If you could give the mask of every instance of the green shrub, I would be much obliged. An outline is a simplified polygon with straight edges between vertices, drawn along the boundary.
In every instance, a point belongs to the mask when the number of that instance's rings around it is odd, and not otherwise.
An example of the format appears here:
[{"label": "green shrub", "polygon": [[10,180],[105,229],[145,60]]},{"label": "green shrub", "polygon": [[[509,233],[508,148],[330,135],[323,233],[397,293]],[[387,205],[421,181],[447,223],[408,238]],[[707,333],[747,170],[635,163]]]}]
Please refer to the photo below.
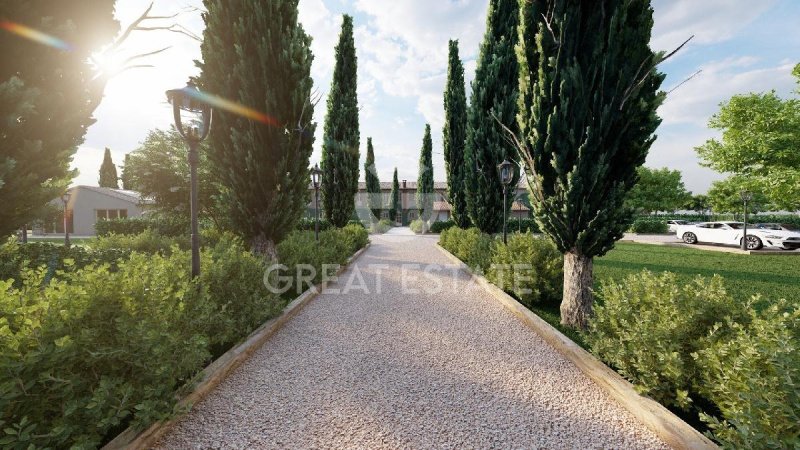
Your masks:
[{"label": "green shrub", "polygon": [[507,231],[510,233],[524,233],[528,232],[533,233],[539,233],[541,232],[538,225],[533,218],[528,218],[521,219],[513,218],[509,218],[507,224]]},{"label": "green shrub", "polygon": [[110,234],[97,238],[88,244],[94,250],[106,251],[113,249],[122,249],[137,252],[152,254],[160,253],[165,254],[170,252],[173,247],[177,247],[181,249],[186,250],[190,248],[190,237],[187,235],[176,237],[164,236],[151,229],[147,229],[137,234]]},{"label": "green shrub", "polygon": [[362,221],[360,220],[352,219],[348,221],[348,225],[354,225],[359,226],[366,229],[366,227]]},{"label": "green shrub", "polygon": [[491,258],[491,264],[486,275],[488,280],[502,289],[512,294],[524,304],[529,307],[536,303],[542,302],[559,304],[561,300],[563,285],[563,257],[552,242],[543,238],[538,238],[528,234],[513,234],[509,236],[507,246],[499,241],[494,245]]},{"label": "green shrub", "polygon": [[367,230],[363,225],[350,223],[341,229],[340,232],[344,239],[349,245],[350,253],[347,254],[345,260],[351,255],[367,245],[369,242],[369,234]]},{"label": "green shrub", "polygon": [[[701,415],[712,429],[714,439],[731,449],[750,448],[800,448],[800,338],[800,306],[781,301],[758,313],[753,309],[748,310],[750,324],[746,325],[729,321],[722,327],[714,329],[710,337],[713,344],[695,354],[696,362],[702,369],[698,388],[702,395],[712,401],[721,412],[723,420],[706,414]],[[723,330],[731,330],[722,336],[718,336]]]},{"label": "green shrub", "polygon": [[382,234],[388,232],[392,227],[392,223],[386,219],[381,220],[372,224],[370,228],[370,233],[378,234]]},{"label": "green shrub", "polygon": [[416,219],[418,220],[413,220],[409,225],[410,229],[415,233],[420,235],[423,231],[423,225],[424,225],[422,220]]},{"label": "green shrub", "polygon": [[[302,231],[314,231],[316,222],[313,218],[303,218],[297,223],[296,229]],[[319,230],[324,231],[331,228],[332,224],[327,220],[320,217],[319,222]]]},{"label": "green shrub", "polygon": [[491,236],[482,233],[476,228],[472,228],[465,230],[457,227],[453,227],[443,231],[440,235],[439,243],[444,248],[460,259],[470,267],[474,269],[479,269],[485,272],[489,266],[491,260],[492,248],[494,240]]},{"label": "green shrub", "polygon": [[691,355],[707,346],[709,333],[716,328],[719,336],[724,335],[730,327],[718,326],[727,317],[741,324],[748,306],[732,300],[723,287],[723,279],[717,275],[709,280],[699,277],[689,285],[679,285],[674,274],[657,275],[646,271],[626,278],[621,282],[605,281],[598,292],[599,303],[585,339],[595,355],[610,364],[633,383],[639,391],[668,406],[688,407],[693,393],[693,382],[701,376],[701,370]]},{"label": "green shrub", "polygon": [[455,222],[452,220],[448,220],[446,221],[437,221],[432,223],[430,227],[430,232],[437,234],[441,233],[443,231],[456,226]]},{"label": "green shrub", "polygon": [[665,220],[647,218],[636,218],[629,229],[629,232],[639,234],[661,234],[668,233],[668,226]]},{"label": "green shrub", "polygon": [[111,234],[124,235],[132,235],[139,234],[149,229],[163,236],[185,236],[189,234],[190,226],[188,214],[186,216],[157,214],[150,214],[141,217],[98,221],[95,226],[95,230],[98,236],[106,236]]}]

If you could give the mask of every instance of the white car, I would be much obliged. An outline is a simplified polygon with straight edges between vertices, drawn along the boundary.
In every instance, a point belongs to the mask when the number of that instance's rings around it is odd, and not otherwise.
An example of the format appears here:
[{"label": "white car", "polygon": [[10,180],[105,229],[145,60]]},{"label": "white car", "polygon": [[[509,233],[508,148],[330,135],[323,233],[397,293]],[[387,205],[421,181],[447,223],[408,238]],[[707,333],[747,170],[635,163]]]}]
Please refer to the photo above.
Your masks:
[{"label": "white car", "polygon": [[677,227],[681,225],[688,225],[691,223],[685,220],[667,220],[668,230],[670,232],[677,232]]},{"label": "white car", "polygon": [[[682,225],[677,227],[676,236],[684,242],[690,244],[704,243],[723,244],[741,246],[744,224],[740,222],[705,222],[691,225]],[[746,243],[749,250],[758,250],[765,247],[787,250],[795,250],[800,248],[800,232],[780,229],[759,228],[755,226],[748,226]]]}]

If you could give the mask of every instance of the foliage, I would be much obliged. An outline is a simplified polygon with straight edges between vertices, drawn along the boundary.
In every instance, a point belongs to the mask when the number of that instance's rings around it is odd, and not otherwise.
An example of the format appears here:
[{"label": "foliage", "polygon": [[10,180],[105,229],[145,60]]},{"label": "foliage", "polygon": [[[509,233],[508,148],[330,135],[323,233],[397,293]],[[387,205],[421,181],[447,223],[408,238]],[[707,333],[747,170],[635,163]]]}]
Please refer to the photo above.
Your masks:
[{"label": "foliage", "polygon": [[681,208],[689,210],[699,213],[704,213],[711,208],[707,195],[697,194],[698,195],[693,195],[689,198],[687,200]]},{"label": "foliage", "polygon": [[609,2],[602,9],[589,2],[577,3],[567,0],[539,0],[520,3],[522,9],[519,30],[519,107],[520,151],[526,166],[535,216],[542,230],[565,255],[565,273],[570,289],[565,289],[561,320],[570,326],[585,327],[591,312],[592,299],[591,265],[592,257],[605,254],[630,226],[631,215],[623,203],[636,181],[636,168],[642,165],[655,138],[654,133],[660,122],[655,112],[665,97],[657,92],[665,76],[655,69],[664,56],[652,52],[649,45],[653,23],[653,12],[649,1]]},{"label": "foliage", "polygon": [[105,149],[103,161],[99,170],[99,178],[98,185],[99,187],[119,189],[117,170],[112,160],[110,149],[106,147]]},{"label": "foliage", "polygon": [[457,226],[453,220],[448,220],[446,221],[437,221],[432,223],[430,227],[430,232],[436,234],[453,227]]},{"label": "foliage", "polygon": [[426,124],[420,156],[419,163],[419,171],[417,183],[416,200],[416,206],[420,213],[420,217],[423,221],[423,227],[429,221],[433,212],[434,188],[434,179],[432,157],[432,148],[431,129],[429,124]]},{"label": "foliage", "polygon": [[738,176],[734,175],[724,180],[713,182],[707,194],[708,201],[713,211],[717,213],[732,213],[736,215],[743,214],[744,210],[744,205],[740,194],[742,190],[748,190],[752,192],[753,198],[748,204],[748,214],[755,213],[769,208],[769,200],[763,193],[759,191],[750,178],[743,176]]},{"label": "foliage", "polygon": [[[128,180],[129,188],[138,191],[146,198],[152,198],[156,208],[165,215],[188,214],[190,193],[190,171],[187,154],[187,144],[172,124],[168,130],[156,129],[150,130],[138,148],[127,154],[123,174]],[[198,188],[200,211],[200,216],[220,218],[224,213],[218,210],[215,197],[219,194],[218,186],[214,181],[212,167],[208,157],[210,149],[207,141],[199,145]]]},{"label": "foliage", "polygon": [[106,236],[111,234],[126,235],[140,234],[146,230],[151,230],[161,235],[173,237],[187,235],[190,229],[188,217],[181,217],[177,215],[149,214],[141,217],[121,219],[103,220],[97,222],[95,226],[95,230],[98,236]]},{"label": "foliage", "polygon": [[358,169],[360,137],[357,92],[357,60],[353,34],[353,20],[351,16],[344,15],[339,41],[335,48],[336,58],[325,119],[321,167],[323,171],[322,182],[322,196],[325,214],[328,220],[338,227],[344,226],[353,214],[355,206],[355,196],[358,191],[359,167]]},{"label": "foliage", "polygon": [[641,234],[663,234],[669,232],[668,225],[665,220],[649,218],[650,217],[641,217],[636,219],[635,219],[628,231],[632,233]]},{"label": "foliage", "polygon": [[382,234],[388,232],[392,227],[392,222],[386,219],[382,219],[376,223],[372,224],[370,230],[371,233]]},{"label": "foliage", "polygon": [[455,227],[443,231],[440,235],[439,244],[470,267],[485,273],[490,264],[494,239],[490,236],[481,232],[478,228],[462,229]]},{"label": "foliage", "polygon": [[128,165],[130,161],[130,153],[125,155],[124,164],[122,168],[120,176],[120,180],[122,184],[122,189],[127,190],[135,190],[132,181],[130,173],[128,169]]},{"label": "foliage", "polygon": [[0,363],[7,368],[0,377],[0,411],[5,425],[4,447],[23,448],[28,446],[65,448],[72,446],[87,448],[100,446],[110,433],[120,430],[129,424],[144,426],[173,414],[176,389],[186,385],[212,355],[214,344],[224,347],[245,336],[257,325],[274,313],[280,305],[277,298],[268,294],[261,281],[264,265],[231,238],[217,248],[204,251],[202,285],[199,289],[191,280],[187,269],[188,253],[177,251],[170,256],[133,254],[129,260],[120,262],[116,271],[111,271],[107,265],[91,266],[79,271],[63,273],[43,288],[44,270],[24,272],[22,287],[15,288],[8,282],[0,282],[0,332],[7,345],[0,346]]},{"label": "foliage", "polygon": [[[771,203],[780,209],[795,210],[800,209],[800,155],[796,150],[800,145],[800,99],[796,98],[781,99],[773,91],[766,93],[754,93],[733,96],[728,102],[722,104],[719,112],[710,119],[708,126],[722,132],[722,139],[711,139],[696,149],[704,165],[717,171],[741,176],[753,184],[753,191],[763,193]],[[800,73],[795,74],[800,82]]]},{"label": "foliage", "polygon": [[686,189],[682,180],[681,172],[677,170],[670,170],[666,168],[658,169],[651,169],[644,166],[637,168],[638,180],[629,193],[625,202],[628,207],[636,211],[647,213],[659,211],[673,211],[681,208],[691,199],[691,195]]},{"label": "foliage", "polygon": [[168,236],[164,236],[151,229],[146,229],[138,234],[133,234],[121,235],[111,234],[97,238],[89,243],[91,250],[104,251],[111,251],[118,249],[149,254],[169,254],[175,248],[186,250],[190,249],[190,242],[188,234],[172,237]]},{"label": "foliage", "polygon": [[507,245],[498,241],[492,250],[491,264],[486,274],[487,279],[505,291],[510,293],[522,303],[529,307],[537,303],[560,303],[562,294],[563,282],[563,256],[549,240],[535,237],[528,233],[526,234],[513,234],[509,236]]},{"label": "foliage", "polygon": [[443,130],[443,146],[445,165],[448,185],[447,198],[452,208],[451,212],[453,219],[461,228],[469,227],[465,188],[465,176],[468,171],[464,161],[467,130],[467,102],[465,89],[464,68],[459,56],[458,40],[449,40],[449,57],[447,79],[444,95],[445,123]]},{"label": "foliage", "polygon": [[373,217],[378,219],[381,215],[382,205],[382,193],[375,163],[374,149],[371,136],[367,138],[367,156],[364,167],[365,173],[366,190],[368,197],[368,203]]},{"label": "foliage", "polygon": [[[702,414],[703,420],[709,423],[713,432],[712,436],[726,448],[734,449],[775,448],[800,448],[800,387],[797,383],[800,378],[800,305],[789,305],[785,302],[780,302],[758,313],[753,310],[748,311],[748,325],[729,320],[711,331],[710,339],[716,342],[694,354],[698,366],[702,368],[698,390],[720,410],[723,420],[708,414]],[[718,336],[726,331],[729,336]]]},{"label": "foliage", "polygon": [[529,232],[534,233],[540,233],[539,227],[537,223],[534,219],[524,218],[526,219],[512,218],[508,218],[507,229],[508,233],[516,232],[525,233]]},{"label": "foliage", "polygon": [[311,66],[313,57],[310,50],[311,40],[298,22],[298,0],[275,0],[267,2],[232,2],[224,0],[205,0],[205,23],[200,80],[203,89],[213,94],[270,115],[258,121],[244,118],[231,112],[216,110],[214,117],[214,128],[209,137],[209,158],[221,186],[220,198],[235,231],[247,241],[253,251],[261,255],[275,256],[275,244],[291,231],[305,212],[308,200],[309,161],[314,139]]},{"label": "foliage", "polygon": [[409,227],[414,233],[419,234],[423,233],[424,229],[424,224],[422,220],[418,219],[411,222],[410,221]]},{"label": "foliage", "polygon": [[[295,230],[308,231],[315,231],[315,219],[303,218],[298,223]],[[322,231],[326,230],[332,227],[332,224],[328,221],[324,219],[320,218],[319,221],[319,230]]]},{"label": "foliage", "polygon": [[[517,153],[504,127],[516,136],[518,128],[516,120],[519,77],[517,59],[515,53],[518,36],[516,31],[519,20],[519,0],[490,0],[485,35],[481,45],[468,113],[468,125],[464,164],[468,213],[472,224],[488,234],[502,230],[504,206],[503,188],[498,175],[497,166],[505,160],[518,161]],[[511,186],[516,186],[520,176],[516,172]],[[513,198],[508,198],[506,206],[509,211]]]},{"label": "foliage", "polygon": [[69,43],[70,51],[45,45],[5,31],[0,34],[0,46],[3,50],[3,57],[0,61],[0,202],[0,237],[5,237],[33,220],[44,205],[62,194],[77,172],[69,169],[72,158],[93,121],[92,114],[101,101],[106,78],[96,76],[88,62],[91,55],[113,39],[120,27],[114,16],[114,0],[69,0],[50,2],[20,0],[2,2],[2,19],[25,25]]},{"label": "foliage", "polygon": [[748,305],[733,300],[724,289],[722,277],[716,276],[710,279],[697,278],[689,284],[679,283],[673,273],[658,275],[645,271],[639,274],[631,275],[620,282],[603,282],[598,294],[603,303],[597,307],[586,338],[594,354],[610,364],[635,384],[637,390],[668,406],[689,407],[695,390],[692,383],[703,373],[691,354],[709,346],[709,332],[715,330],[721,335],[729,334],[731,329],[720,324],[727,317],[740,322]]},{"label": "foliage", "polygon": [[390,195],[390,208],[389,213],[391,221],[396,221],[397,214],[399,214],[402,210],[400,198],[400,188],[398,178],[397,168],[395,168],[393,176],[392,187]]}]

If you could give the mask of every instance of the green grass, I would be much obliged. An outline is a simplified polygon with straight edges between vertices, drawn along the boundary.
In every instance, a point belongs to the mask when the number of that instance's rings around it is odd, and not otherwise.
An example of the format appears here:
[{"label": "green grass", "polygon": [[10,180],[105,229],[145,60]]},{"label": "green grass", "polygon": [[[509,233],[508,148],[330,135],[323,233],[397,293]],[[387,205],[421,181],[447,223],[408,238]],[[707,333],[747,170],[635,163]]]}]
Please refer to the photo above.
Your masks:
[{"label": "green grass", "polygon": [[772,301],[784,298],[791,301],[800,302],[800,256],[791,255],[777,256],[747,255],[675,247],[630,243],[617,243],[615,248],[602,258],[595,258],[594,265],[595,287],[599,288],[600,281],[609,279],[620,280],[628,275],[638,273],[645,269],[658,273],[668,271],[676,274],[680,280],[688,282],[698,276],[709,277],[717,274],[723,277],[729,294],[738,299],[745,300],[759,293],[764,301]]}]

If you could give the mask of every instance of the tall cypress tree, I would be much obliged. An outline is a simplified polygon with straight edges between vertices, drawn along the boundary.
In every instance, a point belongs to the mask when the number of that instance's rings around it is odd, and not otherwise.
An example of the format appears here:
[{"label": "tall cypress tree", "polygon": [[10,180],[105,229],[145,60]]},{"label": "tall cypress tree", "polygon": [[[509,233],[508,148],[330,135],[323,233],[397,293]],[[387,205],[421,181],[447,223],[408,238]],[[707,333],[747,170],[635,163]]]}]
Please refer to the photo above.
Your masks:
[{"label": "tall cypress tree", "polygon": [[366,191],[368,196],[368,202],[373,218],[377,220],[380,219],[382,207],[382,198],[380,182],[377,173],[372,138],[368,136],[367,143],[367,155],[364,168],[365,172]]},{"label": "tall cypress tree", "polygon": [[273,0],[266,2],[255,0],[204,0],[207,12],[202,15],[206,25],[201,49],[203,57],[201,81],[205,90],[267,114],[272,120],[261,122],[247,119],[229,112],[215,110],[214,124],[210,136],[210,159],[218,173],[224,204],[228,205],[230,218],[237,232],[248,240],[254,253],[275,257],[275,244],[291,231],[305,210],[308,197],[308,169],[315,125],[312,121],[313,107],[311,100],[312,81],[310,71],[313,57],[310,48],[311,39],[298,22],[298,0]]},{"label": "tall cypress tree", "polygon": [[127,190],[134,190],[132,181],[130,171],[128,166],[130,161],[130,154],[126,154],[124,159],[124,163],[123,167],[121,171],[120,180],[122,184],[122,189]]},{"label": "tall cypress tree", "polygon": [[47,203],[61,195],[77,172],[69,169],[72,158],[94,120],[91,115],[102,99],[105,80],[96,77],[88,61],[93,52],[112,41],[119,29],[119,24],[114,18],[114,0],[64,0],[53,2],[17,0],[0,2],[0,17],[54,36],[69,44],[50,46],[21,37],[6,30],[0,30],[0,136],[0,205],[0,237],[5,236],[36,218]]},{"label": "tall cypress tree", "polygon": [[117,170],[115,165],[112,160],[111,154],[109,148],[105,148],[103,161],[99,170],[99,179],[98,183],[99,187],[119,189]]},{"label": "tall cypress tree", "polygon": [[657,91],[665,77],[655,69],[664,56],[652,52],[649,45],[653,23],[653,13],[649,0],[520,0],[521,16],[519,55],[520,75],[520,108],[519,123],[522,139],[521,153],[524,157],[536,219],[542,229],[564,254],[564,295],[561,307],[562,324],[584,328],[592,311],[592,258],[606,253],[628,228],[631,216],[623,205],[626,195],[637,181],[636,169],[643,164],[660,121],[655,113],[664,96]]},{"label": "tall cypress tree", "polygon": [[[420,216],[424,224],[429,221],[433,210],[434,188],[434,184],[432,158],[432,148],[431,129],[429,124],[426,124],[419,162],[419,171],[417,183],[416,201]],[[423,233],[425,230],[425,225],[423,225]]]},{"label": "tall cypress tree", "polygon": [[[467,206],[471,222],[484,232],[493,233],[502,229],[504,208],[503,186],[500,181],[497,166],[506,159],[513,162],[518,161],[517,151],[504,127],[516,133],[517,102],[519,77],[515,49],[518,38],[517,27],[519,16],[518,0],[491,0],[488,11],[487,30],[481,46],[476,77],[472,84],[471,102],[468,114],[468,128],[465,158]],[[507,198],[506,211],[510,211],[513,194]],[[513,186],[519,181],[519,174],[514,173]]]},{"label": "tall cypress tree", "polygon": [[467,106],[463,64],[459,57],[458,41],[452,39],[449,43],[449,61],[446,87],[444,95],[445,123],[443,133],[443,144],[448,186],[448,199],[451,206],[452,217],[457,226],[464,228],[469,226],[465,188],[465,176],[468,170],[465,166],[464,155],[466,141],[467,119]]},{"label": "tall cypress tree", "polygon": [[399,184],[397,168],[394,169],[391,193],[390,194],[390,220],[394,222],[396,221],[397,214],[402,213],[402,207],[400,199],[400,186]]},{"label": "tall cypress tree", "polygon": [[351,16],[344,15],[339,41],[335,49],[336,60],[331,88],[327,102],[327,112],[325,120],[321,167],[323,171],[322,183],[323,205],[326,216],[333,225],[341,227],[347,224],[355,210],[355,196],[358,191],[359,167],[359,152],[360,138],[357,93],[357,61],[353,33],[353,21]]}]

